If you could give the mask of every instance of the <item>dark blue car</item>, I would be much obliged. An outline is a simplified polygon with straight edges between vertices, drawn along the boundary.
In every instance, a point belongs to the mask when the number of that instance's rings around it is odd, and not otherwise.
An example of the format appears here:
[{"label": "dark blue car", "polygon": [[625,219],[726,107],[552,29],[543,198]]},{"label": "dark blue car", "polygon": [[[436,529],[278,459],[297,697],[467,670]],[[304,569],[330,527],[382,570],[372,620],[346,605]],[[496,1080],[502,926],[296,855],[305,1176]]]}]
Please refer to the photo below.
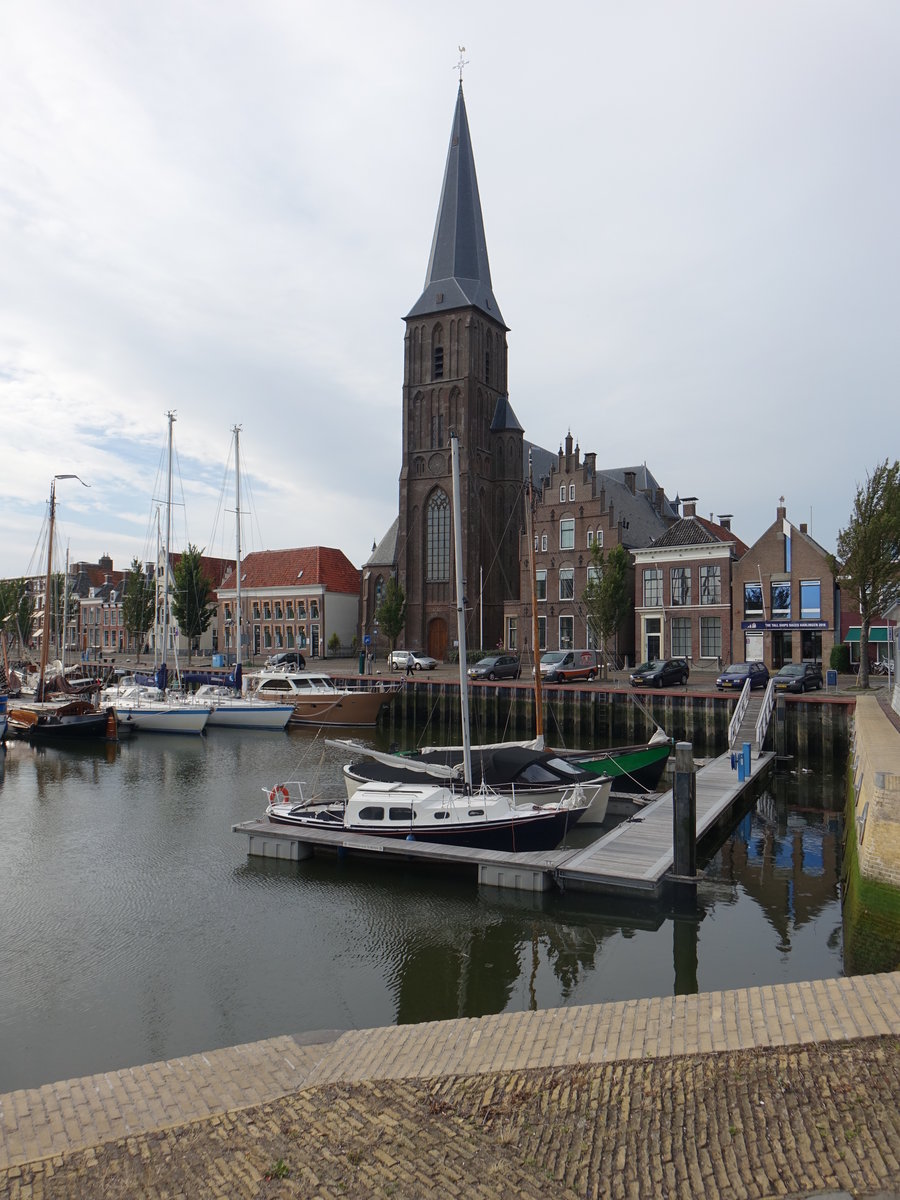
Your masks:
[{"label": "dark blue car", "polygon": [[742,690],[745,682],[749,679],[751,690],[758,688],[765,688],[769,680],[769,672],[764,663],[759,661],[735,663],[730,665],[717,677],[716,686],[718,690]]}]

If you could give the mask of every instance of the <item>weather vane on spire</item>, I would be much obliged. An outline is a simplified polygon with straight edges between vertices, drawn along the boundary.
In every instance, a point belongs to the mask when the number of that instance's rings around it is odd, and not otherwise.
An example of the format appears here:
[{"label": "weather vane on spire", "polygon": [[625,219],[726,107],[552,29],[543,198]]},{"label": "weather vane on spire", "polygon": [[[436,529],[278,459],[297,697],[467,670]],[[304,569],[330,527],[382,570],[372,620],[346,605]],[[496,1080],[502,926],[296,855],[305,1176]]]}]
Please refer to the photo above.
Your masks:
[{"label": "weather vane on spire", "polygon": [[459,74],[459,80],[461,86],[463,77],[463,70],[466,65],[468,65],[468,60],[464,60],[465,47],[461,45],[458,46],[459,54],[459,59],[454,69],[458,70]]}]

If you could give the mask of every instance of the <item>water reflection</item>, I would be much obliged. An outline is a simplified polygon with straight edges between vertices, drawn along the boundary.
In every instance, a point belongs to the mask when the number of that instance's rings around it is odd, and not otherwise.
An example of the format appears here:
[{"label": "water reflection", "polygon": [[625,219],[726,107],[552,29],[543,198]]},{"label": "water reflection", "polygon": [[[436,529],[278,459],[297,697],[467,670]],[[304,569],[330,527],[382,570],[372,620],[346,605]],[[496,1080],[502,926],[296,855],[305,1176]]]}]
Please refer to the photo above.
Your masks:
[{"label": "water reflection", "polygon": [[831,779],[778,779],[706,867],[693,913],[574,894],[508,895],[432,871],[316,857],[299,864],[246,858],[246,841],[231,832],[232,824],[262,815],[263,789],[282,777],[339,788],[342,753],[307,735],[242,735],[223,732],[201,738],[137,738],[107,753],[10,748],[0,785],[0,1091],[288,1032],[378,1026],[840,975],[840,808]]}]

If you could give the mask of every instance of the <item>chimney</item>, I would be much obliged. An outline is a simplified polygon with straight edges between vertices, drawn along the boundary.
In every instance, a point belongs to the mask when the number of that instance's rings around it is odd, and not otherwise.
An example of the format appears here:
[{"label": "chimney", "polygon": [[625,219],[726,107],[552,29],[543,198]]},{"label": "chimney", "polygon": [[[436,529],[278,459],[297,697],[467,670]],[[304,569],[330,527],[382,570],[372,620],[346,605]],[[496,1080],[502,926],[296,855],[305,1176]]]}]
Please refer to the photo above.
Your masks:
[{"label": "chimney", "polygon": [[594,475],[596,472],[596,452],[587,452],[584,457],[584,465],[589,475]]},{"label": "chimney", "polygon": [[633,471],[624,471],[624,480],[626,486],[632,495],[635,495],[636,489],[636,473]]},{"label": "chimney", "polygon": [[732,514],[722,514],[718,516],[718,523],[726,530],[730,532],[731,528]]},{"label": "chimney", "polygon": [[570,431],[568,432],[565,441],[565,450],[566,472],[570,474],[572,467],[573,439]]},{"label": "chimney", "polygon": [[802,534],[808,534],[808,528],[807,523],[800,523],[799,529]]},{"label": "chimney", "polygon": [[785,499],[783,495],[779,499],[779,504],[776,511],[776,519],[782,521],[786,520],[786,514]]},{"label": "chimney", "polygon": [[683,510],[682,513],[683,517],[696,517],[696,507],[697,497],[686,497],[682,499]]}]

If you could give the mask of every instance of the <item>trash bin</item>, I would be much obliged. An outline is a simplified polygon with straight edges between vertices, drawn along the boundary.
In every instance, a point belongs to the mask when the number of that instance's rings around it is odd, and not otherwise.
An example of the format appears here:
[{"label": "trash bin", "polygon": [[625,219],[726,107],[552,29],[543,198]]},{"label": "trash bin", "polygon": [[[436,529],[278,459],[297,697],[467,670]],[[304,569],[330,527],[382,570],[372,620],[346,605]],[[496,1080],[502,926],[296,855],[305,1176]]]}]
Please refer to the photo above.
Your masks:
[{"label": "trash bin", "polygon": [[360,651],[358,658],[358,672],[360,676],[365,675],[365,669],[366,655],[365,651]]}]

